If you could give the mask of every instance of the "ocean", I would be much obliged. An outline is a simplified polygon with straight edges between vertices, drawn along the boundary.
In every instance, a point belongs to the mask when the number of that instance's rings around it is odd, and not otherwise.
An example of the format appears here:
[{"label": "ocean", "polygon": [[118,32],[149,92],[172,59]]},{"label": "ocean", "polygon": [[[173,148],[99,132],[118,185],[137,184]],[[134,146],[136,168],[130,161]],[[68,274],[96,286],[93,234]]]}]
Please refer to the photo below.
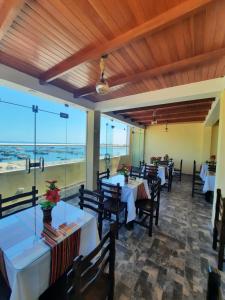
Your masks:
[{"label": "ocean", "polygon": [[[86,156],[86,145],[71,144],[67,145],[63,144],[38,144],[35,151],[34,145],[26,143],[0,143],[0,162],[8,163],[21,161],[29,158],[33,160],[36,153],[36,158],[38,161],[40,157],[43,157],[46,163],[58,163],[68,161],[80,161],[85,160]],[[100,147],[100,158],[104,158],[105,154],[108,153],[112,157],[118,156],[127,155],[128,151],[128,146],[111,145],[107,146],[102,144]]]}]

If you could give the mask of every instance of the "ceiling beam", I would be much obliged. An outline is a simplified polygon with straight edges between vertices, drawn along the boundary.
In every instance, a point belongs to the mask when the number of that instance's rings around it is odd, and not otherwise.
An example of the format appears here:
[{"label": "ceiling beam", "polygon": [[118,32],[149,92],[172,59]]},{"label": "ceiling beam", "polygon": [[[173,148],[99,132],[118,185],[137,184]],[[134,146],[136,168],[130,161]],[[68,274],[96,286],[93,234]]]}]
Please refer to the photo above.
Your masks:
[{"label": "ceiling beam", "polygon": [[[186,122],[203,122],[205,119],[205,117],[193,117],[191,118],[176,118],[168,120],[166,119],[162,119],[158,121],[157,120],[157,124],[175,123],[181,122],[179,123]],[[141,124],[146,125],[151,125],[151,121],[153,120],[150,120],[146,121],[140,122]]]},{"label": "ceiling beam", "polygon": [[[188,117],[201,116],[206,116],[208,114],[208,110],[206,111],[202,111],[184,112],[179,113],[165,114],[156,114],[155,117],[157,120],[163,118],[163,119],[170,118]],[[148,114],[150,115],[137,116],[135,115],[131,117],[131,119],[137,121],[147,119],[153,119],[153,114]]]},{"label": "ceiling beam", "polygon": [[[160,30],[193,13],[207,5],[216,0],[187,0],[178,5],[151,19],[116,37],[115,38],[104,43],[99,43],[99,46],[95,48],[89,47],[78,52],[72,55],[63,61],[59,63],[47,71],[43,73],[39,80],[49,82],[68,72],[75,67],[86,61],[98,59],[104,54],[107,53],[108,54],[116,50],[138,38],[142,37],[146,34],[152,34]],[[54,6],[59,5],[57,1],[54,1]]]},{"label": "ceiling beam", "polygon": [[139,117],[143,116],[152,115],[155,110],[156,115],[163,114],[165,115],[177,113],[184,113],[182,112],[188,113],[192,113],[204,111],[205,113],[206,111],[208,112],[211,107],[211,103],[210,105],[195,107],[194,108],[190,106],[184,107],[173,108],[169,109],[170,108],[164,109],[150,110],[144,111],[140,111],[136,113],[134,112],[126,114],[124,113],[119,115],[126,117],[130,117],[130,118],[134,116]]},{"label": "ceiling beam", "polygon": [[[220,58],[225,55],[225,48],[215,50],[211,51],[198,55],[187,58],[165,65],[160,66],[155,68],[144,71],[127,76],[120,78],[112,79],[114,78],[108,80],[109,86],[112,87],[124,84],[137,82],[140,81],[161,75],[164,75],[170,73],[175,73],[184,69],[188,69],[194,66],[197,66],[216,59]],[[87,96],[89,94],[96,93],[95,86],[90,86],[75,90],[74,97]]]},{"label": "ceiling beam", "polygon": [[7,31],[11,25],[18,14],[24,3],[24,0],[7,0],[3,1],[0,1],[0,40],[2,39],[4,35]]},{"label": "ceiling beam", "polygon": [[[159,121],[164,120],[162,121],[167,120],[180,119],[197,118],[199,117],[204,118],[206,117],[206,114],[190,115],[185,116],[184,114],[184,116],[179,114],[174,114],[176,115],[166,116],[164,115],[156,117],[155,120]],[[141,122],[145,122],[146,120],[146,122],[154,120],[153,116],[148,116],[150,117],[143,118],[141,119],[131,118],[132,121]]]},{"label": "ceiling beam", "polygon": [[151,106],[142,107],[123,110],[114,111],[115,114],[128,114],[139,113],[155,110],[160,110],[160,111],[165,109],[165,110],[182,108],[186,108],[190,107],[194,109],[196,108],[205,107],[210,107],[215,98],[210,98],[206,99],[203,99],[187,101],[176,102],[167,104],[163,104]]}]

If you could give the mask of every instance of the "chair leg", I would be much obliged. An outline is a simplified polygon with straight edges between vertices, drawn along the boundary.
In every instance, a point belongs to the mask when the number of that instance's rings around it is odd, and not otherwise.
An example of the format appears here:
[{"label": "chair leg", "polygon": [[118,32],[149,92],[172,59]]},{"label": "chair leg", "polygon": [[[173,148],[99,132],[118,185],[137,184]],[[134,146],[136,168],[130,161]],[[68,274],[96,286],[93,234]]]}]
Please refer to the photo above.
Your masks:
[{"label": "chair leg", "polygon": [[214,227],[213,232],[213,243],[212,247],[215,251],[217,248],[217,244],[218,236],[218,232],[216,227]]},{"label": "chair leg", "polygon": [[156,227],[158,224],[159,210],[159,205],[158,203],[156,211],[155,223]]},{"label": "chair leg", "polygon": [[220,243],[218,257],[218,269],[221,271],[223,271],[223,267],[224,253],[224,242],[221,243],[220,241]]},{"label": "chair leg", "polygon": [[125,226],[127,224],[128,212],[127,206],[126,205],[125,214]]},{"label": "chair leg", "polygon": [[116,214],[116,228],[117,226],[116,231],[116,239],[118,239],[119,233],[118,235],[119,231],[119,214]]},{"label": "chair leg", "polygon": [[151,237],[152,236],[153,222],[153,210],[150,214],[149,225],[149,236]]}]

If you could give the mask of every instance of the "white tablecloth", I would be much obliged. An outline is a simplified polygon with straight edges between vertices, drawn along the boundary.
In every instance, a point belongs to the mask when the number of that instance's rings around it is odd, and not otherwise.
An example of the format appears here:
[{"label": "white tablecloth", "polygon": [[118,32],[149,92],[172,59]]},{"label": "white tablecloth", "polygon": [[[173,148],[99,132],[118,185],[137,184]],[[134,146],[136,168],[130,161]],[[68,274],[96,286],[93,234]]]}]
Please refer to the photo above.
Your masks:
[{"label": "white tablecloth", "polygon": [[[50,247],[44,243],[42,239],[38,238],[34,233],[34,222],[30,226],[30,230],[29,237],[24,236],[19,243],[14,244],[13,241],[7,241],[7,235],[9,236],[13,230],[14,226],[17,226],[17,230],[21,225],[21,230],[28,224],[29,220],[24,218],[24,211],[0,220],[0,246],[3,250],[7,273],[11,289],[12,289],[10,300],[37,300],[39,297],[48,287],[50,275],[50,266],[51,258]],[[96,220],[94,216],[62,201],[53,209],[53,221],[54,219],[54,215],[61,206],[63,206],[63,208],[61,216],[62,222],[75,222],[81,229],[80,254],[86,255],[96,247],[99,242],[99,239]],[[35,215],[39,218],[42,217],[37,208],[35,213],[35,208],[29,209],[34,221]]]},{"label": "white tablecloth", "polygon": [[136,213],[135,202],[137,198],[137,194],[138,186],[143,183],[144,183],[146,193],[150,199],[150,195],[147,180],[136,178],[138,179],[134,180],[129,179],[129,183],[127,184],[124,183],[124,176],[122,175],[117,175],[104,180],[104,182],[105,182],[116,185],[118,182],[122,188],[121,201],[126,202],[127,202],[127,206],[128,212],[127,222],[130,222],[136,219]]},{"label": "white tablecloth", "polygon": [[203,164],[202,164],[200,172],[200,177],[204,182],[207,175],[208,169],[208,165],[209,164],[205,163]]},{"label": "white tablecloth", "polygon": [[214,191],[215,187],[215,175],[206,175],[205,178],[205,182],[203,188],[203,192],[205,193],[209,191]]}]

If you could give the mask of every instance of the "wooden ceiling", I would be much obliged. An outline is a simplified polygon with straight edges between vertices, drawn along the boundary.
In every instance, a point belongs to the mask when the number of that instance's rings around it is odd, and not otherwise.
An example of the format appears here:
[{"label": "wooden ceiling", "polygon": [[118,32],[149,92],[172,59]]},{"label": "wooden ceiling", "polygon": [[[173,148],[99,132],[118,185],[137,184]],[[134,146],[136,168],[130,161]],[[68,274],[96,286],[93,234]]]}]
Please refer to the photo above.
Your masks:
[{"label": "wooden ceiling", "polygon": [[212,98],[204,99],[191,101],[187,101],[168,104],[145,107],[132,109],[116,111],[112,112],[116,115],[122,116],[126,119],[128,119],[131,121],[136,122],[143,126],[153,125],[152,122],[159,124],[174,123],[197,122],[203,122],[208,114],[212,104],[212,102],[216,99]]},{"label": "wooden ceiling", "polygon": [[[39,78],[41,82],[55,85],[74,93],[75,97],[85,97],[90,100],[96,102],[189,83],[225,76],[225,0],[95,0],[0,0],[0,62]],[[108,95],[100,96],[95,92],[95,85],[99,78],[99,58],[105,53],[109,54],[106,64],[106,76],[111,87]]]}]

